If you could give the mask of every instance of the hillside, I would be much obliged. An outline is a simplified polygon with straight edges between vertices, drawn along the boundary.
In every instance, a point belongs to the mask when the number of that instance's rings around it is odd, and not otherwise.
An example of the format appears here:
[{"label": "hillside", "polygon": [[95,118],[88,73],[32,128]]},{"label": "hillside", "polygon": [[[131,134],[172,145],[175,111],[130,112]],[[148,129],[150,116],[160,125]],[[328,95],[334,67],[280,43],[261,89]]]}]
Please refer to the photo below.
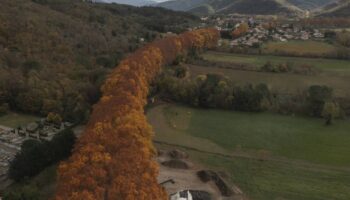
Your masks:
[{"label": "hillside", "polygon": [[335,1],[336,0],[286,0],[290,3],[302,9],[306,9],[311,10],[319,8]]},{"label": "hillside", "polygon": [[137,6],[145,6],[154,4],[158,3],[156,1],[148,0],[99,0],[100,2],[111,3],[115,3],[128,5]]},{"label": "hillside", "polygon": [[212,6],[211,6],[207,4],[203,4],[199,6],[191,9],[187,12],[189,12],[196,15],[210,15],[215,13],[215,11]]},{"label": "hillside", "polygon": [[106,75],[119,61],[126,54],[142,45],[141,37],[146,42],[159,37],[159,32],[182,32],[192,23],[197,23],[197,18],[186,13],[172,12],[159,8],[139,8],[115,4],[98,4],[84,3],[80,1],[56,0],[2,0],[0,8],[0,107],[9,107],[13,110],[41,115],[45,115],[49,112],[57,112],[67,120],[73,121],[85,119],[91,105],[97,101],[100,95],[99,88]]},{"label": "hillside", "polygon": [[187,11],[199,15],[204,15],[209,14],[213,12],[221,14],[237,13],[242,14],[274,15],[277,14],[290,15],[299,14],[303,12],[301,9],[295,6],[284,0],[172,0],[174,1],[164,2],[156,5],[163,7],[174,10]]},{"label": "hillside", "polygon": [[171,10],[180,11],[188,11],[191,9],[193,9],[202,5],[210,2],[210,0],[172,0],[164,2],[157,4],[156,5],[156,6],[166,8]]},{"label": "hillside", "polygon": [[349,17],[350,15],[350,0],[340,0],[340,1],[332,3],[324,7],[323,10],[320,11],[320,16],[325,17]]},{"label": "hillside", "polygon": [[289,14],[287,15],[302,13],[302,10],[282,0],[240,0],[230,5],[219,10],[217,11],[224,13],[233,13],[248,14],[269,15],[284,14],[282,15]]}]

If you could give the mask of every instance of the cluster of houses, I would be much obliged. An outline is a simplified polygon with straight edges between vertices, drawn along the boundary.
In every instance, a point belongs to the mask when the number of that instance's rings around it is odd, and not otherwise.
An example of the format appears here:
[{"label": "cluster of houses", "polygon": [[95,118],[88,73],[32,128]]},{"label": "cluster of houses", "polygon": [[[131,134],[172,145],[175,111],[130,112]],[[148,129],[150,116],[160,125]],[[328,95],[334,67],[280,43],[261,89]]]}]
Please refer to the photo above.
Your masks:
[{"label": "cluster of houses", "polygon": [[230,44],[232,46],[246,46],[250,47],[259,46],[263,43],[267,41],[273,41],[286,42],[290,40],[321,40],[325,38],[325,36],[320,30],[316,29],[304,29],[290,26],[289,24],[285,24],[272,30],[268,30],[263,27],[259,25],[255,27],[249,29],[246,34],[238,38],[231,41]]},{"label": "cluster of houses", "polygon": [[[238,38],[234,39],[230,41],[230,47],[238,46],[257,47],[267,41],[273,41],[286,42],[290,40],[323,40],[325,37],[324,33],[317,29],[312,29],[295,26],[293,21],[277,24],[273,28],[264,26],[275,19],[271,18],[259,18],[255,19],[250,16],[228,16],[225,18],[218,18],[211,20],[218,30],[225,32],[231,32],[237,28],[242,24],[245,23],[249,25],[249,30],[244,34]],[[202,21],[208,22],[210,19],[202,17]]]},{"label": "cluster of houses", "polygon": [[325,38],[323,33],[317,29],[304,29],[296,27],[292,27],[287,24],[276,28],[272,30],[268,30],[261,26],[258,26],[250,29],[246,34],[239,38],[235,39],[230,42],[231,46],[247,46],[249,47],[258,46],[267,41],[273,41],[286,42],[290,40],[321,40]]},{"label": "cluster of houses", "polygon": [[7,180],[7,173],[9,168],[9,164],[16,154],[20,149],[23,142],[29,139],[44,140],[48,141],[52,139],[54,135],[65,129],[73,126],[73,124],[66,122],[61,122],[60,124],[48,122],[46,119],[41,119],[35,122],[30,123],[26,126],[21,126],[14,129],[2,126],[0,126],[0,181]]}]

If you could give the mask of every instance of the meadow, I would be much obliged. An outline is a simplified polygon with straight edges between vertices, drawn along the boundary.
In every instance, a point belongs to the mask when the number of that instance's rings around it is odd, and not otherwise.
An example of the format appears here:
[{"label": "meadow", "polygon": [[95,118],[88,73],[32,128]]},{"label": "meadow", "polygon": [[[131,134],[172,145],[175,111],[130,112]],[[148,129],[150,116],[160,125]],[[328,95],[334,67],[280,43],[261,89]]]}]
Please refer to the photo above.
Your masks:
[{"label": "meadow", "polygon": [[265,44],[262,46],[262,50],[264,53],[285,52],[298,54],[314,54],[312,55],[325,54],[330,53],[336,50],[336,48],[334,45],[319,41],[314,41],[310,40],[306,41],[296,40],[290,40],[292,41],[284,42],[269,42]]},{"label": "meadow", "polygon": [[283,63],[289,63],[297,65],[310,65],[319,69],[336,72],[346,72],[350,73],[350,61],[346,60],[327,59],[321,58],[315,58],[293,57],[280,56],[264,55],[253,55],[237,54],[223,53],[210,51],[202,55],[204,59],[211,61],[215,61],[228,62],[238,63],[251,64],[257,66],[262,66],[268,62],[276,64]]},{"label": "meadow", "polygon": [[348,131],[350,127],[349,121],[342,120],[336,121],[334,125],[329,127],[324,126],[322,119],[280,115],[268,113],[246,113],[229,111],[196,109],[184,106],[174,105],[162,105],[149,110],[147,114],[149,121],[153,125],[156,135],[156,140],[182,146],[184,149],[188,149],[194,159],[205,166],[226,172],[234,183],[238,184],[248,195],[254,199],[350,199],[350,159],[348,155],[350,138]]},{"label": "meadow", "polygon": [[235,63],[241,63],[250,65],[260,67],[269,62],[275,64],[290,63],[294,66],[308,65],[313,67],[318,70],[315,74],[311,75],[298,74],[294,73],[277,73],[253,71],[238,70],[226,68],[220,68],[213,66],[188,65],[192,76],[194,77],[205,74],[211,73],[215,73],[224,75],[231,79],[234,83],[239,85],[264,83],[268,85],[273,92],[293,94],[301,93],[312,85],[326,85],[333,88],[335,96],[348,98],[350,95],[350,61],[344,60],[310,58],[292,57],[274,56],[258,55],[247,55],[213,52],[214,51],[203,54],[203,58],[209,61]]},{"label": "meadow", "polygon": [[0,116],[0,125],[2,125],[8,127],[15,128],[19,126],[24,126],[41,118],[31,115],[18,113],[12,112],[8,113],[8,114]]}]

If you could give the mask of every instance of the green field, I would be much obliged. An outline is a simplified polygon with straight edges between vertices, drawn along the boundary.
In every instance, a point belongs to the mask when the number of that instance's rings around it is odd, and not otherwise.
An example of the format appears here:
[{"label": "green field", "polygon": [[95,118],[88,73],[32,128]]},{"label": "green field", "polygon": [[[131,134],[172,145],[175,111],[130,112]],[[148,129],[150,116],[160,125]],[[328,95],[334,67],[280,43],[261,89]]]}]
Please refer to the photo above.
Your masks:
[{"label": "green field", "polygon": [[214,52],[208,52],[202,55],[204,58],[211,61],[219,61],[239,63],[250,64],[258,66],[262,66],[268,61],[275,64],[282,63],[288,63],[286,62],[292,63],[296,65],[301,65],[305,64],[310,65],[323,70],[342,72],[350,72],[350,61],[348,60],[325,59],[317,58],[313,58],[291,57],[280,56],[258,55],[252,55],[234,54]]},{"label": "green field", "polygon": [[324,42],[314,41],[310,40],[306,41],[295,40],[297,41],[279,42],[269,42],[265,44],[264,44],[262,48],[264,53],[273,53],[277,51],[281,51],[291,53],[298,54],[310,54],[317,55],[330,53],[336,50],[335,46]]},{"label": "green field", "polygon": [[237,158],[231,159],[219,156],[214,156],[196,152],[190,152],[190,156],[199,162],[214,169],[219,171],[224,170],[230,177],[231,181],[237,184],[250,199],[259,200],[335,200],[348,200],[350,197],[350,180],[349,171],[335,170],[330,170],[314,167],[307,167],[272,161],[261,161],[250,159]]},{"label": "green field", "polygon": [[0,117],[0,125],[6,126],[8,127],[15,128],[19,126],[26,125],[39,119],[41,118],[32,115],[22,114],[12,112],[5,115],[1,116]]},{"label": "green field", "polygon": [[243,63],[259,67],[270,61],[275,64],[288,62],[294,64],[294,66],[307,64],[319,69],[321,70],[313,75],[307,75],[292,73],[277,73],[253,71],[238,70],[226,68],[213,67],[194,65],[189,65],[190,72],[193,77],[200,75],[211,73],[221,74],[229,78],[234,83],[239,85],[264,83],[268,85],[272,91],[275,91],[279,93],[292,93],[290,94],[300,93],[306,90],[312,85],[326,85],[333,88],[335,96],[349,98],[350,96],[350,61],[342,60],[322,59],[318,59],[294,57],[270,56],[248,55],[242,55],[214,52],[208,52],[203,54],[203,58],[210,61],[220,61],[236,63]]},{"label": "green field", "polygon": [[[214,169],[223,170],[230,174],[230,178],[244,190],[247,195],[255,199],[350,199],[350,148],[349,144],[350,140],[350,125],[349,121],[336,121],[334,126],[326,127],[321,119],[287,116],[265,113],[256,114],[215,110],[205,110],[173,105],[157,106],[150,110],[147,115],[155,130],[156,140],[197,149],[202,152],[192,151],[192,157],[199,162]],[[229,155],[224,158],[219,154]],[[208,154],[203,152],[210,152],[215,154]]]},{"label": "green field", "polygon": [[[38,200],[46,200],[51,199],[55,191],[56,186],[57,168],[57,164],[50,166],[45,169],[37,175],[35,177],[18,182],[14,183],[6,189],[6,192],[10,193],[19,194],[19,192],[23,192],[24,190],[27,194],[35,194],[40,197],[39,198]],[[36,199],[38,198],[32,198],[34,199],[32,200]]]}]

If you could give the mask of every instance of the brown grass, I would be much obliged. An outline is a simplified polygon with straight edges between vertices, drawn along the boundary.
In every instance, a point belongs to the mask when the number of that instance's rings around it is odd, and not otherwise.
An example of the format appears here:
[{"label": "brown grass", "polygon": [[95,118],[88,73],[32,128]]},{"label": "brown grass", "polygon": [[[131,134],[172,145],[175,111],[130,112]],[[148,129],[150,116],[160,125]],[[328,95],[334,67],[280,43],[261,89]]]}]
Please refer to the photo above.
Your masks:
[{"label": "brown grass", "polygon": [[317,74],[319,75],[309,76],[296,74],[278,73],[259,72],[234,70],[230,69],[225,69],[213,67],[205,67],[193,65],[188,65],[191,73],[192,77],[197,77],[195,76],[211,73],[217,73],[226,76],[232,80],[234,84],[243,85],[250,83],[254,84],[265,83],[269,86],[272,91],[283,93],[298,93],[306,90],[309,86],[314,85],[326,85],[333,88],[336,96],[339,97],[350,97],[350,75],[343,75],[323,73]]}]

